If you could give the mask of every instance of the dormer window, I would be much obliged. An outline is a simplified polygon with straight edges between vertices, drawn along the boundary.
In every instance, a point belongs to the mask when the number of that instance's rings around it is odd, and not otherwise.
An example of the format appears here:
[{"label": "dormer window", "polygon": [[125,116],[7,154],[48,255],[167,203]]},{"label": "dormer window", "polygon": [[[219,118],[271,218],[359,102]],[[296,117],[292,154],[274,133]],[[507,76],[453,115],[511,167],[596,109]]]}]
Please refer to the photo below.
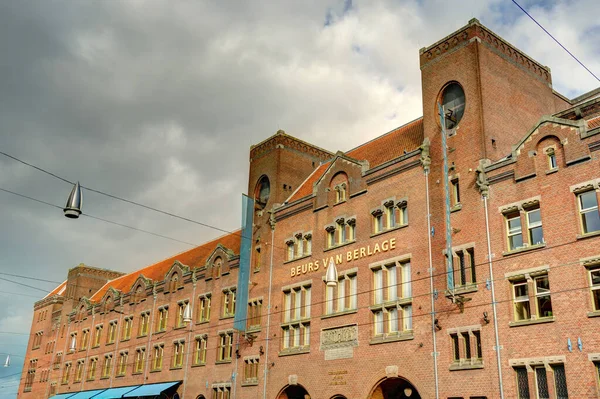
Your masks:
[{"label": "dormer window", "polygon": [[547,156],[549,169],[552,170],[557,168],[557,162],[555,150],[553,148],[549,148],[547,151]]},{"label": "dormer window", "polygon": [[335,202],[336,203],[338,203],[346,201],[346,197],[347,185],[346,183],[342,183],[337,185],[336,185],[334,189],[336,197]]}]

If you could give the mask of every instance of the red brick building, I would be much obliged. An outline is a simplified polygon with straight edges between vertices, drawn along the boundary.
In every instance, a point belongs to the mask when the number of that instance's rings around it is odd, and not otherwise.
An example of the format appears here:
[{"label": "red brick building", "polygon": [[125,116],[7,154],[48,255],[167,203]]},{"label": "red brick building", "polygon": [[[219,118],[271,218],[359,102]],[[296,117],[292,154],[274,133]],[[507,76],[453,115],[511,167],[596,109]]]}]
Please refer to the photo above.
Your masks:
[{"label": "red brick building", "polygon": [[[473,19],[469,24],[420,52],[424,116],[347,152],[329,152],[281,132],[251,148],[248,192],[255,200],[249,303],[235,303],[241,235],[238,231],[127,275],[81,265],[69,271],[68,280],[36,305],[19,398],[71,397],[76,398],[148,397],[152,393],[171,398],[316,398],[499,398],[554,398],[590,398],[599,396],[600,356],[600,193],[600,89],[571,100],[553,91],[550,71]],[[437,103],[442,103],[447,136],[448,196],[445,192],[441,127]],[[234,307],[248,306],[247,331],[233,331]],[[326,286],[324,273],[332,259],[339,275],[336,286]],[[192,323],[182,321],[187,303],[193,311]],[[446,232],[446,198],[449,204],[449,241]]]}]

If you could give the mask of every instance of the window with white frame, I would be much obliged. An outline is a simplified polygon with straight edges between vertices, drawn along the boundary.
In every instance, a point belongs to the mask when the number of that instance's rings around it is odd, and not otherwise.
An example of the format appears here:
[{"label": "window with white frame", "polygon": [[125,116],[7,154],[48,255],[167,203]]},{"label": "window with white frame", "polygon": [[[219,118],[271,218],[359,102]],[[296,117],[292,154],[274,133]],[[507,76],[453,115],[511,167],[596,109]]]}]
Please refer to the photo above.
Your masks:
[{"label": "window with white frame", "polygon": [[539,207],[526,211],[527,227],[528,231],[529,245],[539,245],[544,243],[544,239],[542,227],[541,215],[540,208]]},{"label": "window with white frame", "polygon": [[510,250],[515,250],[523,247],[523,239],[521,221],[520,213],[516,212],[516,213],[507,214],[506,217],[507,228],[508,248]]},{"label": "window with white frame", "polygon": [[515,278],[511,279],[513,295],[514,317],[515,321],[535,320],[538,319],[549,318],[553,316],[550,287],[548,273],[531,276],[527,275],[522,278]]},{"label": "window with white frame", "polygon": [[459,178],[455,178],[450,181],[450,194],[451,206],[454,207],[458,206],[461,202],[460,197],[460,193]]},{"label": "window with white frame", "polygon": [[337,286],[325,286],[326,294],[326,314],[329,315],[358,309],[357,308],[357,269],[352,269],[352,270],[340,273],[338,276],[338,282]]},{"label": "window with white frame", "polygon": [[307,350],[310,345],[310,319],[311,297],[311,283],[302,283],[289,288],[283,288],[283,300],[284,306],[283,323],[281,324],[282,332],[282,351]]},{"label": "window with white frame", "polygon": [[513,251],[530,246],[539,246],[545,244],[542,224],[541,211],[538,200],[532,200],[519,205],[512,205],[503,212],[505,220],[506,229],[507,245],[508,251]]},{"label": "window with white frame", "polygon": [[593,311],[600,312],[600,263],[588,269],[590,284],[590,288],[592,300]]},{"label": "window with white frame", "polygon": [[552,170],[556,169],[558,166],[556,155],[554,148],[548,148],[546,152],[547,156],[548,164],[549,169]]},{"label": "window with white frame", "polygon": [[600,213],[598,205],[598,198],[596,190],[590,190],[577,194],[578,207],[580,218],[581,229],[583,234],[587,234],[600,231]]},{"label": "window with white frame", "polygon": [[406,259],[385,262],[371,267],[372,272],[373,290],[372,303],[370,307],[373,317],[373,337],[380,339],[393,338],[400,335],[412,333],[412,303],[411,270],[410,261]]}]

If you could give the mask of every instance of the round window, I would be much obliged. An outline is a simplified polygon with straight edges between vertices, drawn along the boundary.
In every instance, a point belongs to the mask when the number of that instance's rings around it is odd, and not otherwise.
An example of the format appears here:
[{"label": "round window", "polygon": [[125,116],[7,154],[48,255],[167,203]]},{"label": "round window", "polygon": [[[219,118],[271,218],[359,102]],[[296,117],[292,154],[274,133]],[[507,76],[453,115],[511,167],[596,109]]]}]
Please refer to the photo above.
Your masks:
[{"label": "round window", "polygon": [[464,113],[465,105],[465,95],[461,86],[457,83],[451,83],[445,87],[442,96],[442,105],[445,116],[446,129],[452,129],[456,127],[460,121]]},{"label": "round window", "polygon": [[263,209],[266,205],[269,199],[270,195],[270,183],[268,177],[264,174],[260,179],[256,186],[254,199],[257,207]]}]

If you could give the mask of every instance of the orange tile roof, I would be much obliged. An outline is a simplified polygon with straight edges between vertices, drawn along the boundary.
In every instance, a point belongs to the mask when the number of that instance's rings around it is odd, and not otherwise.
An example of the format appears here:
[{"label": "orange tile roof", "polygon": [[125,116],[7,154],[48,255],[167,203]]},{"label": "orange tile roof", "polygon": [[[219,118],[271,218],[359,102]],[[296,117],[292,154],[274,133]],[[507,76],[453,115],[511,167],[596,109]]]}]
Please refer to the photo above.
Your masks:
[{"label": "orange tile roof", "polygon": [[600,127],[600,116],[597,116],[597,117],[587,120],[588,125],[588,129],[593,129],[597,127]]},{"label": "orange tile roof", "polygon": [[183,252],[154,264],[117,278],[108,282],[89,299],[96,302],[100,301],[106,292],[111,287],[124,293],[129,292],[133,285],[140,275],[155,281],[160,281],[164,280],[165,275],[176,260],[191,268],[203,266],[208,258],[219,244],[239,255],[241,240],[241,230],[238,230],[211,241],[187,251]]},{"label": "orange tile roof", "polygon": [[47,295],[43,298],[48,298],[53,296],[56,295],[62,295],[62,293],[63,293],[67,283],[67,280],[66,280],[58,286],[52,291]]},{"label": "orange tile roof", "polygon": [[[370,168],[378,166],[386,162],[404,155],[404,151],[409,152],[415,150],[422,144],[424,137],[423,122],[423,118],[421,117],[357,147],[347,152],[346,156],[360,161],[367,160]],[[331,163],[328,162],[319,166],[288,200],[287,202],[291,202],[305,197],[313,193],[313,186],[325,172]]]}]

